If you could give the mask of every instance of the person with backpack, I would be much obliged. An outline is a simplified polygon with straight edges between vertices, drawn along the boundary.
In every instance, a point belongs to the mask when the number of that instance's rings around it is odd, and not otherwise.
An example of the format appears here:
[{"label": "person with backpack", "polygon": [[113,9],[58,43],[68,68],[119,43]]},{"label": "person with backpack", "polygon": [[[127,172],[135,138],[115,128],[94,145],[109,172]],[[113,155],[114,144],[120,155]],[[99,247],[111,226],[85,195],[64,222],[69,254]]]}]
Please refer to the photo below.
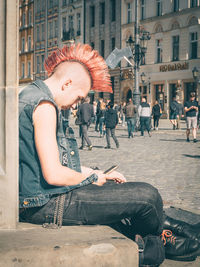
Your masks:
[{"label": "person with backpack", "polygon": [[173,126],[173,130],[176,130],[177,124],[177,119],[179,107],[178,106],[178,102],[176,100],[176,96],[173,96],[172,101],[170,105],[170,122],[171,122]]}]

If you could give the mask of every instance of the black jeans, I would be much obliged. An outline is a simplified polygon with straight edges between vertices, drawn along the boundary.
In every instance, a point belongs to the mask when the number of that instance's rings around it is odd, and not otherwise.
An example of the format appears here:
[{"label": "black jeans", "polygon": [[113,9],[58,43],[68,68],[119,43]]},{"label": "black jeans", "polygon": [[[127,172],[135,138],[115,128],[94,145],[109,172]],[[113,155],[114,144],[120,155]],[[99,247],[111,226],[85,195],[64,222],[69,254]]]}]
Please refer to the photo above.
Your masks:
[{"label": "black jeans", "polygon": [[154,118],[154,128],[158,127],[159,125],[159,123],[160,115],[154,115],[153,120]]},{"label": "black jeans", "polygon": [[119,146],[119,143],[116,137],[115,132],[115,128],[106,128],[106,134],[107,146],[110,147],[111,146],[110,143],[110,133],[117,147]]},{"label": "black jeans", "polygon": [[88,129],[89,125],[85,124],[81,124],[81,131],[82,137],[81,135],[82,139],[82,144],[83,148],[85,145],[85,141],[89,147],[90,146],[92,145],[92,144],[88,136]]},{"label": "black jeans", "polygon": [[149,134],[150,130],[150,117],[140,117],[140,121],[141,131],[141,135],[144,135],[144,133],[145,127],[146,129]]},{"label": "black jeans", "polygon": [[[163,215],[163,205],[161,197],[156,188],[147,183],[135,182],[129,182],[122,184],[117,184],[114,182],[110,181],[102,186],[99,186],[91,184],[72,191],[66,194],[65,204],[63,218],[63,225],[94,225],[98,224],[105,225],[109,225],[130,238],[134,239],[134,235],[138,233],[144,236],[148,234],[158,235],[162,233]],[[44,222],[53,221],[53,218],[55,206],[55,197],[52,197],[48,203],[42,207],[36,208],[30,208],[21,214],[21,220],[37,224],[43,224]]]}]

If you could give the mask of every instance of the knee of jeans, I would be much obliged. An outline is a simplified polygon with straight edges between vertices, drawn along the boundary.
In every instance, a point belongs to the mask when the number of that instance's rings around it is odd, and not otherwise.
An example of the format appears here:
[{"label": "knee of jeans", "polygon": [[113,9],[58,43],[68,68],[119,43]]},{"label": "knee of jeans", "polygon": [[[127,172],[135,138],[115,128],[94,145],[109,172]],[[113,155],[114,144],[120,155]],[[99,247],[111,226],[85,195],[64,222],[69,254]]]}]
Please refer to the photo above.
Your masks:
[{"label": "knee of jeans", "polygon": [[157,205],[159,200],[159,202],[163,202],[162,201],[160,194],[157,189],[158,188],[156,188],[150,184],[146,183],[141,183],[141,188],[143,193],[142,193],[144,200],[153,205]]}]

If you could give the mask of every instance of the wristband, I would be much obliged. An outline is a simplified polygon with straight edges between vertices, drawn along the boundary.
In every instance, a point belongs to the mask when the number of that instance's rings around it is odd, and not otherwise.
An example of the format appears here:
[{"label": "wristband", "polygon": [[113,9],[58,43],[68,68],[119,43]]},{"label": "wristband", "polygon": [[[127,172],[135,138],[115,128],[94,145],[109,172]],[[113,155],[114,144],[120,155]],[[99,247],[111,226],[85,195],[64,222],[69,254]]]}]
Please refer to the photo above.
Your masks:
[{"label": "wristband", "polygon": [[87,181],[93,182],[97,182],[98,178],[97,174],[93,173],[85,179],[89,180]]}]

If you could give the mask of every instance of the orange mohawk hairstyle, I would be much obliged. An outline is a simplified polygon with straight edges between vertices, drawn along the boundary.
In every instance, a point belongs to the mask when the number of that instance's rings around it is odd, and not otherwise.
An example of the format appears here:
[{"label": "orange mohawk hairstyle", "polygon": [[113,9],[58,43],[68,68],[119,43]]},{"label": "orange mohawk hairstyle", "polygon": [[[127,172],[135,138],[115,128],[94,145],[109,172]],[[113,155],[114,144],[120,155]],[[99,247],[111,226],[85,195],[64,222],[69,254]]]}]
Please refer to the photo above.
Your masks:
[{"label": "orange mohawk hairstyle", "polygon": [[107,66],[103,58],[99,54],[96,50],[92,50],[90,46],[86,44],[80,44],[75,45],[75,44],[69,47],[66,44],[62,49],[58,49],[51,54],[45,61],[44,65],[49,77],[60,63],[69,61],[70,62],[77,62],[81,64],[85,67],[89,74],[91,78],[92,82],[91,90],[103,92],[108,92],[112,93],[112,89],[111,84],[110,77]]}]

